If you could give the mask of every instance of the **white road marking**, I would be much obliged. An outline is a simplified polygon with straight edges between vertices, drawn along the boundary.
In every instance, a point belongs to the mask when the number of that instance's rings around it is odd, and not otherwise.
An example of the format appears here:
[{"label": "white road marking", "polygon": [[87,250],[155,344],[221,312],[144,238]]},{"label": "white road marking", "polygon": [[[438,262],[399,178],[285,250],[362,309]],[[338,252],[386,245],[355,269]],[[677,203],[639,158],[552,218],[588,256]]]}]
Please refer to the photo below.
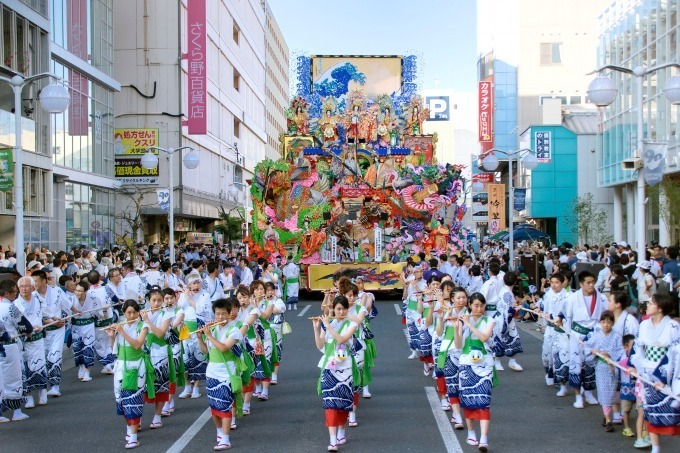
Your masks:
[{"label": "white road marking", "polygon": [[398,316],[402,316],[402,313],[400,305],[395,303],[394,305],[395,311]]},{"label": "white road marking", "polygon": [[182,435],[167,451],[166,453],[180,453],[189,443],[202,428],[211,417],[211,412],[209,407],[198,418]]},{"label": "white road marking", "polygon": [[428,400],[447,452],[463,453],[463,451],[459,442],[454,432],[452,425],[449,420],[446,412],[441,409],[441,404],[440,399],[434,387],[425,387],[426,395]]},{"label": "white road marking", "polygon": [[311,306],[312,305],[308,305],[304,307],[298,315],[299,317],[303,316],[306,312]]}]

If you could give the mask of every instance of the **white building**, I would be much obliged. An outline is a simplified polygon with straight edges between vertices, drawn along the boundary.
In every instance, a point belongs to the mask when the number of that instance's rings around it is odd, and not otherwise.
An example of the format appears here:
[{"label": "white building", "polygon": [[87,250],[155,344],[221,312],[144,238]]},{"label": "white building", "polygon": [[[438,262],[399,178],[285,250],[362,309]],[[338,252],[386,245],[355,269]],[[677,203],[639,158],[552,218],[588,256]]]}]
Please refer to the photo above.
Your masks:
[{"label": "white building", "polygon": [[289,50],[284,37],[270,7],[265,0],[267,24],[266,35],[266,81],[265,85],[266,95],[266,122],[267,144],[265,155],[268,159],[277,160],[281,156],[279,135],[287,131],[285,111],[289,103]]},{"label": "white building", "polygon": [[[24,103],[22,112],[24,176],[25,232],[24,242],[54,250],[68,248],[80,244],[101,248],[108,247],[113,240],[115,194],[113,172],[113,93],[121,89],[113,73],[113,0],[21,0],[1,0],[0,5],[0,22],[3,28],[0,64],[0,73],[6,77],[52,72],[66,80],[70,87],[71,103],[68,111],[51,117],[41,109],[37,98],[40,88],[49,82],[45,80],[25,87],[22,96]],[[14,146],[13,102],[10,87],[0,83],[0,148]],[[13,193],[9,191],[0,195],[0,244],[13,244],[14,224]]]},{"label": "white building", "polygon": [[[198,169],[190,170],[181,165],[181,158],[174,159],[175,168],[168,169],[166,159],[161,157],[157,187],[167,187],[169,171],[174,171],[174,200],[176,240],[181,239],[183,232],[196,231],[211,232],[221,205],[227,210],[242,206],[242,202],[227,195],[232,182],[243,183],[251,177],[254,166],[266,157],[268,146],[266,105],[267,17],[263,3],[255,0],[194,2],[190,0],[117,0],[114,9],[116,27],[115,42],[116,74],[124,88],[116,97],[116,129],[148,128],[158,129],[160,136],[159,146],[165,148],[192,146],[200,157]],[[144,233],[146,241],[167,241],[167,217],[159,209],[154,196],[150,196],[145,212],[147,220]],[[205,131],[189,130],[193,120],[205,125]],[[201,3],[208,5],[204,15],[194,13]],[[206,34],[204,49],[201,39],[204,30]],[[278,82],[287,87],[287,77]],[[126,203],[123,199],[118,205],[119,210]],[[196,76],[200,71],[206,83]]]}]

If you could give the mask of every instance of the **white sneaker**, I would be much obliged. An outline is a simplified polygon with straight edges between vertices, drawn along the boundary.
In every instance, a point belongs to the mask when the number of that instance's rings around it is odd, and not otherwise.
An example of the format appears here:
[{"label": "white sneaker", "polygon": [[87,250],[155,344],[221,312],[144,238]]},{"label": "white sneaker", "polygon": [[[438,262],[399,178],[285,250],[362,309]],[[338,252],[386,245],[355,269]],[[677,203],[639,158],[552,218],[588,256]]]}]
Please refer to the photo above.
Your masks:
[{"label": "white sneaker", "polygon": [[415,350],[414,352],[413,349],[411,353],[408,357],[408,359],[413,360],[418,358],[418,355]]},{"label": "white sneaker", "polygon": [[191,399],[196,399],[201,397],[201,395],[196,387],[192,392],[191,395]]},{"label": "white sneaker", "polygon": [[26,398],[25,409],[31,409],[35,407],[35,402],[33,396],[29,395]]},{"label": "white sneaker", "polygon": [[51,387],[51,389],[47,392],[47,396],[58,397],[62,396],[61,395],[59,387],[59,385],[55,385]]},{"label": "white sneaker", "polygon": [[593,394],[592,391],[585,391],[584,394],[585,400],[588,404],[593,405],[597,405],[598,403],[598,401]]},{"label": "white sneaker", "polygon": [[494,364],[496,371],[504,371],[504,368],[501,363],[500,360],[496,360]]},{"label": "white sneaker", "polygon": [[511,370],[520,372],[523,371],[523,368],[517,363],[515,359],[510,359],[508,365]]},{"label": "white sneaker", "polygon": [[560,389],[557,393],[556,396],[560,397],[564,397],[567,396],[568,392],[568,388],[566,385],[562,385],[561,384]]},{"label": "white sneaker", "polygon": [[0,423],[7,423],[11,421],[10,419],[3,416],[0,416]]},{"label": "white sneaker", "polygon": [[46,405],[47,403],[47,391],[46,389],[42,389],[41,391],[40,389],[38,405]]},{"label": "white sneaker", "polygon": [[80,365],[78,371],[78,378],[81,379],[82,379],[85,371],[85,369],[84,365]]},{"label": "white sneaker", "polygon": [[12,417],[12,421],[20,421],[25,420],[29,418],[29,416],[25,414],[19,409],[15,410]]},{"label": "white sneaker", "polygon": [[573,407],[579,409],[583,409],[584,407],[583,397],[580,395],[576,395],[576,400],[573,404]]},{"label": "white sneaker", "polygon": [[368,389],[367,385],[366,387],[363,388],[362,393],[363,398],[371,398],[372,396]]},{"label": "white sneaker", "polygon": [[554,378],[551,378],[546,375],[545,381],[547,386],[554,386]]}]

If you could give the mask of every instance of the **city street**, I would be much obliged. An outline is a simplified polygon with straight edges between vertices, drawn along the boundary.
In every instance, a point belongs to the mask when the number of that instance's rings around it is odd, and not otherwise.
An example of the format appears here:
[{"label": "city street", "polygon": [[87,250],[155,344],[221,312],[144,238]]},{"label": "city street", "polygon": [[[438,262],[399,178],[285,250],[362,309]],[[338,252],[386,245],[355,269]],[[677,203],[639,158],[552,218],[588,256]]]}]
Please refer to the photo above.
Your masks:
[{"label": "city street", "polygon": [[[373,324],[378,352],[370,400],[361,399],[358,415],[359,426],[348,430],[348,442],[341,450],[359,452],[391,451],[415,452],[478,451],[465,444],[466,430],[454,432],[446,414],[439,409],[432,378],[424,378],[419,361],[407,361],[408,352],[396,300],[381,300],[378,304],[380,314]],[[517,359],[526,370],[521,373],[506,371],[499,373],[500,385],[493,390],[490,450],[498,452],[634,451],[631,440],[622,436],[620,427],[613,433],[605,433],[600,426],[601,412],[597,405],[581,411],[571,408],[572,398],[556,398],[554,389],[545,386],[540,361],[540,335],[533,324],[520,324],[525,352]],[[279,385],[273,387],[268,402],[254,401],[251,415],[238,420],[238,429],[230,435],[233,448],[240,451],[295,452],[325,451],[328,442],[320,397],[316,395],[317,365],[320,355],[314,348],[311,324],[306,317],[319,314],[318,302],[302,302],[297,312],[288,312],[286,317],[294,332],[286,337]],[[125,428],[122,417],[116,415],[111,378],[100,374],[98,368],[90,383],[78,383],[75,369],[69,360],[62,387],[63,396],[57,399],[51,398],[47,406],[25,411],[32,417],[26,421],[0,425],[3,451],[48,451],[55,449],[72,452],[118,451],[123,449]],[[152,414],[151,405],[145,406],[139,451],[211,451],[215,441],[215,430],[209,418],[207,399],[203,396],[196,400],[176,400],[177,411],[170,417],[163,419],[163,429],[152,431],[148,429]],[[664,451],[679,451],[680,441],[664,438]]]}]

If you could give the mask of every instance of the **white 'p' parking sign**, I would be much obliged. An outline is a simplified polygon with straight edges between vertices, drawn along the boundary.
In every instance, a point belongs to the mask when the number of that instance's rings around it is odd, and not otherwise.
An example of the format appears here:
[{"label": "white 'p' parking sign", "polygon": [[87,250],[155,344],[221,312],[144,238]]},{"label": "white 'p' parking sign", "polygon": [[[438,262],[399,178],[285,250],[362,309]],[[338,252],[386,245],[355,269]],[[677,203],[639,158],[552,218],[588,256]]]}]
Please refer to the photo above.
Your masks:
[{"label": "white 'p' parking sign", "polygon": [[428,108],[430,115],[428,121],[450,121],[449,96],[427,96],[426,99],[426,104]]}]

